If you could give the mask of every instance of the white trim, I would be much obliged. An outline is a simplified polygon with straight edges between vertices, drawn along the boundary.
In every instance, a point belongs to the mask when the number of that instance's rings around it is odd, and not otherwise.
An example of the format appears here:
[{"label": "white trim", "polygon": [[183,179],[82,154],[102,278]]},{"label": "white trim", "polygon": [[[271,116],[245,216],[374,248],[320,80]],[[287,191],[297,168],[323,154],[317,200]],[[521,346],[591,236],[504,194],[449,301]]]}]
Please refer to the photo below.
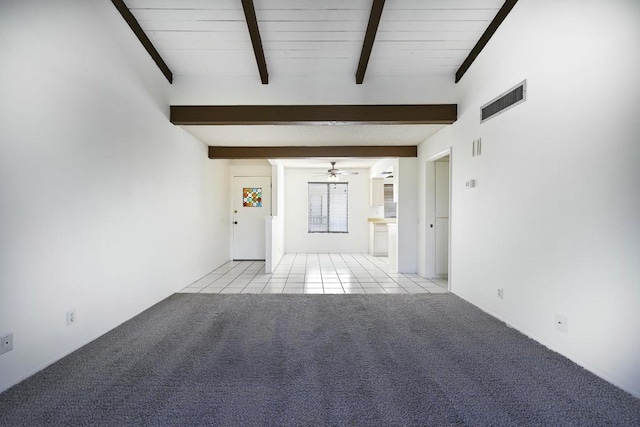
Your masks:
[{"label": "white trim", "polygon": [[[453,179],[452,169],[453,163],[453,148],[449,147],[429,157],[425,163],[425,186],[426,190],[425,199],[425,212],[428,217],[430,213],[428,207],[430,194],[434,195],[435,189],[435,181],[431,182],[432,186],[427,184],[430,163],[435,163],[438,159],[449,156],[449,219],[448,242],[448,263],[447,274],[448,290],[451,291],[452,287],[452,252],[451,248],[453,223],[452,218],[452,203],[453,187],[452,183]],[[430,261],[425,258],[425,276],[432,278],[443,278],[435,274],[435,267],[429,268],[429,266],[435,265],[435,234],[429,232],[431,221],[425,221],[424,228],[425,244],[424,251],[425,257],[429,254],[433,255],[434,259]],[[435,218],[431,218],[435,223]]]},{"label": "white trim", "polygon": [[563,356],[597,376],[617,387],[637,398],[640,398],[640,393],[636,390],[604,373],[592,365],[569,353],[560,351],[555,349],[539,336],[530,332],[526,329],[509,322],[500,316],[488,310],[477,304],[471,299],[463,295],[450,291],[452,293],[486,313],[503,322],[509,327],[514,329],[535,341],[550,350]]}]

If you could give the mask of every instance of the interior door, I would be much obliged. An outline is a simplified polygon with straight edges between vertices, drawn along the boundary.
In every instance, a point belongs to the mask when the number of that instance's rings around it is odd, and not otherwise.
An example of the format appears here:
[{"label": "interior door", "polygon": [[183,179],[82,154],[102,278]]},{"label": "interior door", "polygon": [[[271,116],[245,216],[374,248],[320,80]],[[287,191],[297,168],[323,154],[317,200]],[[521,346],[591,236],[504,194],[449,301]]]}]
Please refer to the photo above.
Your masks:
[{"label": "interior door", "polygon": [[449,215],[449,161],[436,161],[435,166],[436,170],[435,189],[435,239],[436,243],[435,262],[435,274],[443,276],[448,275]]},{"label": "interior door", "polygon": [[233,177],[232,183],[233,193],[233,260],[265,260],[265,218],[271,216],[271,177]]}]

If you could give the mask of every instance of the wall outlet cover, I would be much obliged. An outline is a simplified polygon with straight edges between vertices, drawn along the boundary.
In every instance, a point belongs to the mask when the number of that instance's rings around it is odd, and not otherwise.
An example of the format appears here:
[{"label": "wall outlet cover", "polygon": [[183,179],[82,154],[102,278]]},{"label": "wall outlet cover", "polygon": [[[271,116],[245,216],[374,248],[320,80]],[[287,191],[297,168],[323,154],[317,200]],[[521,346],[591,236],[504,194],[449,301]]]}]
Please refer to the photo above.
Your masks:
[{"label": "wall outlet cover", "polygon": [[71,310],[67,312],[66,317],[66,322],[67,326],[74,324],[76,321],[77,320],[75,310]]}]

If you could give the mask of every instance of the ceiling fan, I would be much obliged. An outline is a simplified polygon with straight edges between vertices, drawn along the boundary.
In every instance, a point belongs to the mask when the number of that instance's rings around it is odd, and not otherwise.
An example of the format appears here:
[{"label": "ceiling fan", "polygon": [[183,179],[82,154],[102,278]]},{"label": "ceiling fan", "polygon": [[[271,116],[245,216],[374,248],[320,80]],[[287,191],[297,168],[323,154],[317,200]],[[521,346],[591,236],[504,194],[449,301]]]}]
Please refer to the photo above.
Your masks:
[{"label": "ceiling fan", "polygon": [[327,176],[327,180],[333,182],[338,181],[340,180],[340,176],[347,175],[357,175],[360,173],[358,172],[350,172],[341,170],[336,168],[335,166],[336,162],[331,162],[331,167],[326,173],[315,175],[316,176]]}]

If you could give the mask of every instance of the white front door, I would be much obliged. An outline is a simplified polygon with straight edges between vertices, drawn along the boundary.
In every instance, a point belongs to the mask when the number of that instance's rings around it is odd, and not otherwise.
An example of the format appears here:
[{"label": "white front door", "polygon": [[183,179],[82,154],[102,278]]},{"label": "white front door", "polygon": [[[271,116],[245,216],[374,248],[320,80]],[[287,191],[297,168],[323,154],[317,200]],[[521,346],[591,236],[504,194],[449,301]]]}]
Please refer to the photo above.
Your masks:
[{"label": "white front door", "polygon": [[271,216],[271,177],[233,177],[233,193],[232,197],[233,203],[233,260],[265,260],[265,217]]}]

